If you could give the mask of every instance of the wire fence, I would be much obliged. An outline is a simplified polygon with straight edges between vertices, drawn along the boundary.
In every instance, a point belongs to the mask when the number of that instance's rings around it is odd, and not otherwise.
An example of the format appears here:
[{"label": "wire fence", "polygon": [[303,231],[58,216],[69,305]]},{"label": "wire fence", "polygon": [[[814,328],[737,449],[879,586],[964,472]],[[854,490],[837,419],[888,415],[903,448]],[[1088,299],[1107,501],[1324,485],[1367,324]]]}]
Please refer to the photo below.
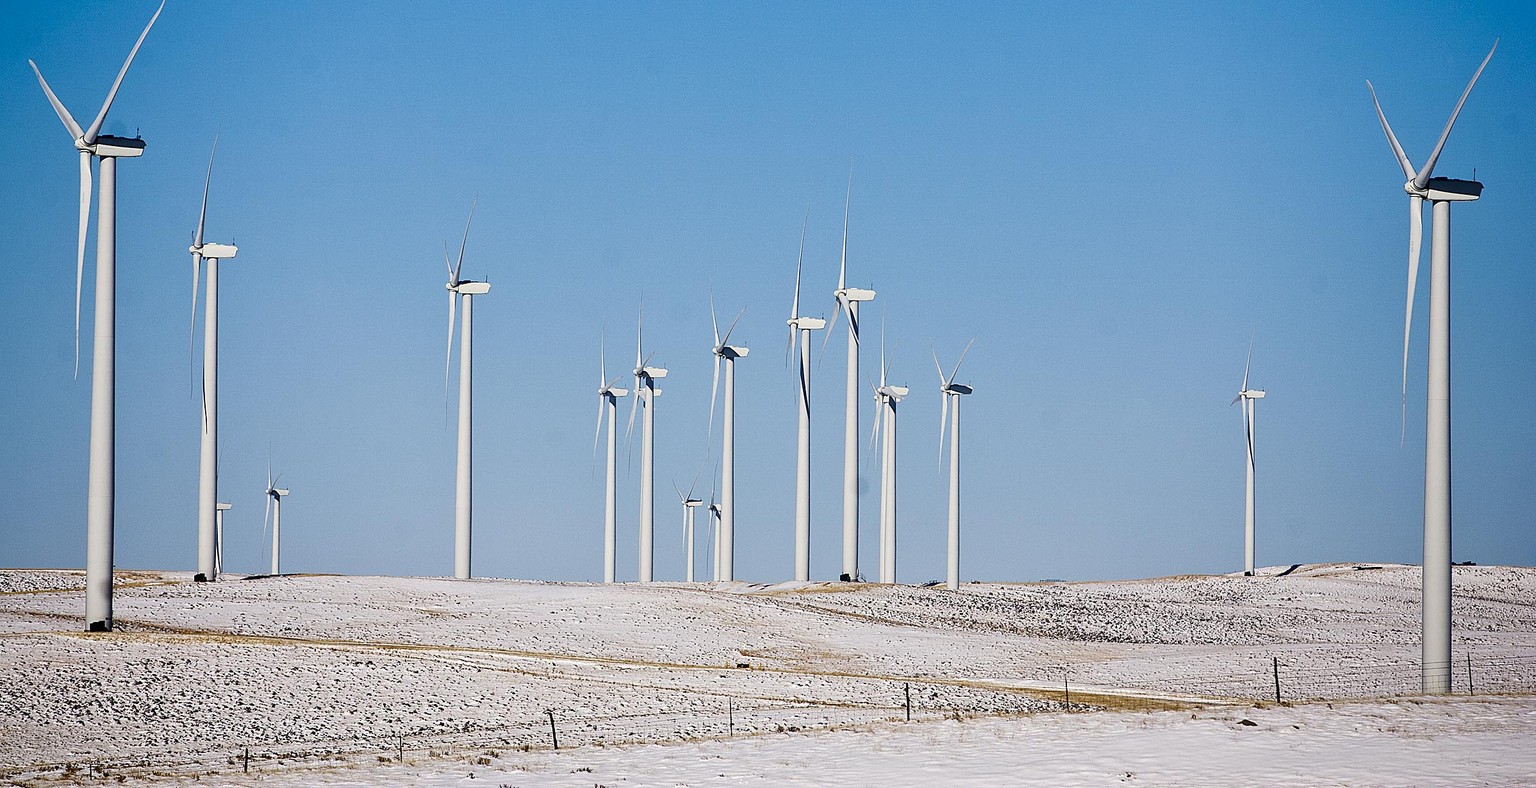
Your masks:
[{"label": "wire fence", "polygon": [[[1089,665],[1059,667],[1060,682],[1015,679],[860,677],[868,696],[862,700],[774,699],[677,689],[667,700],[676,711],[627,714],[595,714],[579,709],[552,708],[509,710],[503,723],[437,721],[433,725],[368,731],[342,738],[297,741],[205,742],[165,748],[148,748],[121,756],[0,768],[0,779],[27,780],[230,774],[367,762],[413,763],[425,760],[447,760],[470,766],[490,766],[506,753],[734,738],[948,718],[1110,710],[1159,710],[1211,703],[1361,700],[1423,694],[1423,671],[1417,660],[1365,657],[1332,660],[1325,668],[1317,658],[1293,654],[1254,657],[1230,670],[1143,679],[1095,681]],[[1536,693],[1536,654],[1487,657],[1465,654],[1458,660],[1435,668],[1451,667],[1451,693],[1464,695]]]}]

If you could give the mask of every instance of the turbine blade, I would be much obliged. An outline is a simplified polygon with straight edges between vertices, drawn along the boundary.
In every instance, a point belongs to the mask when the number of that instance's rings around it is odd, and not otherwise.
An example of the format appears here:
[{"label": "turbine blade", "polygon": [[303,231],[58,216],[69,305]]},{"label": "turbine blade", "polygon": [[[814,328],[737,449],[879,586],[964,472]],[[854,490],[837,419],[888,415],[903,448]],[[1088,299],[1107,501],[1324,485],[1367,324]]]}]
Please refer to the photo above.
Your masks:
[{"label": "turbine blade", "polygon": [[445,372],[444,393],[446,405],[450,384],[450,375],[452,356],[452,347],[456,324],[456,306],[458,294],[450,289],[448,293],[449,303],[449,320],[445,354]]},{"label": "turbine blade", "polygon": [[200,210],[198,223],[193,245],[201,247],[203,243],[207,201],[211,182],[211,174],[217,149],[218,137],[216,133],[205,178],[205,183]]},{"label": "turbine blade", "polygon": [[87,151],[81,151],[80,162],[80,177],[79,210],[77,245],[77,272],[75,302],[75,375],[78,379],[81,298],[83,279],[83,266],[87,228],[89,222],[93,185],[91,166],[92,154]]},{"label": "turbine blade", "polygon": [[1498,45],[1497,38],[1492,47],[1472,77],[1456,105],[1440,137],[1427,160],[1414,179],[1415,186],[1422,189],[1426,186],[1456,120],[1473,87],[1496,50]]},{"label": "turbine blade", "polygon": [[600,391],[609,387],[608,380],[606,376],[605,355],[605,337],[604,332],[600,330],[600,380],[599,378]]},{"label": "turbine blade", "polygon": [[51,89],[34,62],[29,58],[28,62],[37,76],[39,82],[56,113],[71,135],[72,140],[78,139],[84,135],[83,131]]},{"label": "turbine blade", "polygon": [[448,279],[447,284],[451,286],[457,284],[457,279],[454,273],[453,267],[446,241],[444,241],[443,247],[443,251],[445,267]]},{"label": "turbine blade", "polygon": [[975,340],[973,337],[964,349],[951,373],[947,383],[952,385],[959,369]]},{"label": "turbine blade", "polygon": [[1406,177],[1411,179],[1415,177],[1415,172],[1408,157],[1397,139],[1385,117],[1371,83],[1368,79],[1367,84],[1372,96],[1378,118],[1393,150],[1395,156]]},{"label": "turbine blade", "polygon": [[606,405],[607,396],[603,394],[600,398],[594,435],[592,454],[592,468],[595,473],[595,464],[601,432],[604,412]]},{"label": "turbine blade", "polygon": [[942,479],[944,450],[947,432],[948,420],[948,414],[951,397],[949,394],[942,394],[941,419],[941,424],[939,434],[938,465],[938,473]]},{"label": "turbine blade", "polygon": [[1410,230],[1408,264],[1407,294],[1405,312],[1405,323],[1403,347],[1402,386],[1402,423],[1400,435],[1400,447],[1405,443],[1406,429],[1406,382],[1408,371],[1408,356],[1416,287],[1422,242],[1422,209],[1423,199],[1416,195],[1410,195]]},{"label": "turbine blade", "polygon": [[798,309],[803,259],[804,244],[806,235],[806,230],[808,223],[808,209],[803,221],[799,247],[799,252],[797,258],[795,285],[790,319],[795,319],[799,317],[799,313]]},{"label": "turbine blade", "polygon": [[683,494],[675,479],[673,479],[672,484],[680,503],[685,503],[686,499]]},{"label": "turbine blade", "polygon": [[642,361],[643,316],[643,304],[639,309],[637,323],[636,361],[635,368],[637,370],[643,366]]},{"label": "turbine blade", "polygon": [[829,322],[826,328],[822,349],[823,353],[823,361],[825,357],[825,352],[836,325],[844,307],[843,299],[840,296],[835,299],[836,305],[833,318]]},{"label": "turbine blade", "polygon": [[93,122],[83,135],[84,141],[88,144],[95,142],[99,131],[114,100],[120,86],[139,48],[163,9],[164,5],[164,0],[162,2],[140,35],[125,61],[98,114]]},{"label": "turbine blade", "polygon": [[720,368],[722,360],[721,356],[716,354],[714,359],[708,427],[707,432],[707,440],[712,442],[713,436],[713,417],[715,410],[716,401],[718,396],[718,387],[720,376]]},{"label": "turbine blade", "polygon": [[936,350],[933,350],[932,353],[936,368],[937,373],[941,383],[941,389],[948,385],[948,383],[943,372],[942,367],[936,354]]},{"label": "turbine blade", "polygon": [[845,211],[838,285],[839,290],[846,288],[846,259],[849,219],[849,208],[851,201],[851,182],[853,169],[852,160],[850,160],[850,165],[847,189],[845,196]]},{"label": "turbine blade", "polygon": [[189,323],[189,388],[196,379],[195,338],[195,328],[200,282],[201,255],[196,252],[192,252],[192,271],[193,277],[192,284],[191,315]]},{"label": "turbine blade", "polygon": [[743,307],[729,325],[725,334],[718,344],[723,346],[728,344],[732,333],[735,327],[744,313],[746,308]]},{"label": "turbine blade", "polygon": [[713,341],[713,345],[717,350],[721,344],[721,340],[719,332],[715,308],[711,289],[709,296],[709,302]]},{"label": "turbine blade", "polygon": [[453,278],[456,284],[459,280],[467,241],[468,234],[477,203],[477,198],[472,204],[472,206],[461,242],[458,258],[453,270]]},{"label": "turbine blade", "polygon": [[1256,474],[1256,464],[1254,461],[1254,447],[1251,410],[1256,403],[1252,400],[1244,404],[1244,424],[1247,447],[1248,462],[1255,467]]},{"label": "turbine blade", "polygon": [[1245,368],[1240,391],[1247,391],[1249,372],[1251,361],[1252,341],[1251,339],[1245,362]]},{"label": "turbine blade", "polygon": [[630,452],[632,436],[636,413],[642,394],[642,381],[640,375],[635,375],[636,381],[635,389],[631,398],[631,410],[626,431],[625,443],[626,447],[626,455]]}]

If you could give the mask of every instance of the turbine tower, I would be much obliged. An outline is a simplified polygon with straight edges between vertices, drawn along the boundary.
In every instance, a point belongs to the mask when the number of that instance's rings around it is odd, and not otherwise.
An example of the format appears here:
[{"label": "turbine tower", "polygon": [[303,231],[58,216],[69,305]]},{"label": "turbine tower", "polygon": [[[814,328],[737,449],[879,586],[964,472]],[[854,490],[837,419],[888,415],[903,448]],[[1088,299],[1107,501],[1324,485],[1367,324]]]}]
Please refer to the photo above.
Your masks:
[{"label": "turbine tower", "polygon": [[213,581],[220,574],[218,554],[221,541],[217,532],[218,416],[218,266],[219,260],[235,258],[238,249],[232,245],[203,242],[207,201],[214,156],[218,142],[216,137],[206,177],[198,224],[189,250],[192,256],[192,324],[189,328],[189,353],[194,339],[199,279],[203,261],[207,262],[207,293],[205,309],[199,488],[198,517],[198,569],[195,579]]},{"label": "turbine tower", "polygon": [[943,463],[946,424],[952,410],[954,419],[949,424],[950,465],[949,470],[947,583],[948,589],[955,590],[959,588],[960,501],[959,492],[960,464],[959,456],[960,438],[960,411],[961,397],[973,393],[972,386],[954,383],[959,368],[975,339],[965,348],[951,373],[945,376],[935,351],[934,358],[941,385],[942,401],[939,446],[939,463]]},{"label": "turbine tower", "polygon": [[1432,204],[1432,245],[1427,388],[1422,588],[1422,635],[1421,686],[1424,693],[1449,693],[1451,674],[1451,572],[1450,357],[1450,203],[1478,200],[1484,187],[1477,181],[1433,177],[1433,170],[1462,107],[1498,45],[1497,39],[1463,92],[1428,159],[1417,172],[1392,131],[1368,81],[1382,128],[1407,181],[1403,187],[1410,199],[1407,303],[1405,318],[1403,378],[1404,433],[1406,429],[1407,354],[1422,237],[1422,204],[1427,198]]},{"label": "turbine tower", "polygon": [[139,48],[163,8],[163,1],[136,41],[90,127],[82,129],[48,85],[34,61],[28,60],[53,108],[67,130],[80,157],[80,179],[75,326],[75,375],[79,364],[79,318],[85,244],[92,189],[92,158],[100,159],[101,188],[98,203],[92,390],[87,501],[86,619],[88,631],[112,631],[112,612],[115,485],[115,323],[116,159],[142,156],[144,141],[99,133],[123,80]]},{"label": "turbine tower", "polygon": [[683,510],[682,526],[683,530],[685,561],[685,581],[691,583],[695,582],[695,513],[697,508],[703,505],[703,501],[693,497],[693,485],[685,495],[674,481],[674,487]]},{"label": "turbine tower", "polygon": [[600,347],[600,387],[598,391],[600,400],[593,450],[595,458],[598,440],[601,435],[605,412],[608,426],[605,489],[604,549],[604,583],[614,583],[616,576],[616,438],[615,427],[617,399],[628,395],[628,390],[616,387],[618,377],[610,380],[606,376],[605,353]]},{"label": "turbine tower", "polygon": [[728,327],[723,339],[720,335],[711,294],[710,303],[713,337],[712,353],[715,357],[710,410],[709,431],[711,435],[715,400],[720,380],[722,360],[725,367],[725,385],[722,430],[721,481],[720,504],[710,506],[719,519],[715,550],[713,580],[734,580],[734,455],[735,433],[735,378],[734,367],[736,359],[747,357],[750,351],[747,347],[729,345],[729,338],[744,311],[740,312]]},{"label": "turbine tower", "polygon": [[[846,261],[849,209],[851,197],[851,167],[845,203],[842,249],[837,290],[834,291],[837,307],[830,325],[835,328],[840,314],[846,309],[848,316],[847,359],[846,374],[843,493],[843,555],[841,580],[853,581],[858,579],[858,532],[859,510],[858,475],[859,467],[859,330],[859,304],[874,300],[876,293],[872,290],[847,287],[846,281]],[[829,341],[832,333],[830,328],[823,345]]]},{"label": "turbine tower", "polygon": [[224,520],[224,513],[232,508],[232,504],[225,502],[217,502],[215,508],[216,517],[215,522],[216,545],[214,573],[216,577],[223,573],[222,554],[224,542],[223,528]]},{"label": "turbine tower", "polygon": [[643,405],[645,410],[643,421],[640,523],[639,534],[639,581],[653,582],[654,498],[654,399],[663,392],[655,386],[655,381],[666,377],[668,369],[648,366],[649,356],[642,356],[643,308],[637,322],[636,364],[633,371],[636,383],[626,435],[626,444],[634,427],[635,409]]},{"label": "turbine tower", "polygon": [[445,396],[447,391],[449,370],[452,362],[452,347],[458,300],[463,300],[459,355],[459,388],[455,512],[455,550],[454,575],[457,580],[471,578],[472,483],[472,305],[474,296],[487,294],[490,288],[490,283],[463,279],[460,274],[468,234],[474,211],[473,203],[456,263],[450,264],[446,245],[443,252],[449,278],[445,286],[448,292],[450,315],[445,364]]},{"label": "turbine tower", "polygon": [[1254,420],[1256,412],[1256,401],[1263,398],[1266,393],[1262,390],[1252,390],[1248,388],[1249,366],[1251,362],[1251,342],[1241,387],[1232,404],[1242,403],[1242,415],[1247,447],[1245,502],[1245,535],[1244,572],[1245,576],[1253,576],[1255,568],[1255,469]]},{"label": "turbine tower", "polygon": [[798,334],[799,379],[798,384],[799,396],[795,528],[795,581],[808,581],[810,577],[810,381],[811,331],[825,329],[827,320],[799,315],[799,298],[806,224],[803,222],[791,315],[786,322],[790,330],[788,351],[795,346]]},{"label": "turbine tower", "polygon": [[710,532],[711,546],[711,579],[716,582],[725,579],[722,574],[722,544],[720,536],[722,519],[722,509],[713,492],[708,508],[711,524]]},{"label": "turbine tower", "polygon": [[277,479],[273,479],[269,462],[267,486],[265,492],[267,505],[264,514],[264,527],[269,515],[271,520],[272,539],[271,546],[271,561],[270,574],[274,576],[280,574],[280,522],[281,502],[282,498],[290,494],[290,489],[276,487],[276,482],[280,480],[280,473]]},{"label": "turbine tower", "polygon": [[896,450],[896,405],[910,393],[909,387],[888,385],[886,378],[886,362],[882,336],[881,370],[880,385],[874,389],[877,411],[872,434],[872,445],[879,444],[881,451],[880,554],[879,582],[889,584],[896,583],[896,483],[895,472]]}]

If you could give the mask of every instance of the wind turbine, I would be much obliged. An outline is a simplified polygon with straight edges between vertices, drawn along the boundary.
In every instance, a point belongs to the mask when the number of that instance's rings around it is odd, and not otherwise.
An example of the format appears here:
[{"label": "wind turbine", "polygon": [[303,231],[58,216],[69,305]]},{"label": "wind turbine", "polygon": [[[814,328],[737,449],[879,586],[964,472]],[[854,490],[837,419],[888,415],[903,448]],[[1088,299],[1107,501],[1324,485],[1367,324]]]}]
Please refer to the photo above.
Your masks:
[{"label": "wind turbine", "polygon": [[[849,209],[851,198],[851,166],[847,195],[846,193],[842,249],[837,290],[834,291],[837,307],[830,325],[835,328],[840,314],[846,309],[848,316],[844,451],[843,500],[843,557],[841,580],[852,581],[858,579],[858,531],[859,509],[858,475],[859,467],[859,329],[859,304],[874,300],[876,293],[872,290],[846,287],[846,261]],[[831,332],[830,328],[823,343],[830,340]]]},{"label": "wind turbine", "polygon": [[92,189],[92,158],[100,159],[101,188],[98,209],[91,418],[87,502],[86,617],[88,631],[112,631],[112,612],[115,485],[114,449],[115,439],[115,325],[116,159],[142,156],[146,144],[141,139],[99,134],[121,84],[139,48],[163,8],[163,1],[136,41],[90,127],[82,129],[48,85],[34,61],[28,60],[52,107],[68,131],[80,156],[80,179],[75,326],[75,372],[78,376],[80,299],[85,245]]},{"label": "wind turbine", "polygon": [[636,381],[636,395],[632,403],[626,439],[633,430],[636,407],[643,405],[645,410],[643,422],[640,525],[639,544],[639,581],[649,582],[653,581],[654,453],[654,398],[661,395],[662,390],[655,386],[655,381],[666,377],[668,369],[648,366],[649,356],[642,356],[643,308],[637,322],[636,364],[633,371]]},{"label": "wind turbine", "polygon": [[472,311],[473,296],[488,294],[490,283],[461,279],[461,268],[474,208],[472,203],[457,261],[450,266],[446,246],[443,252],[449,278],[445,286],[449,295],[450,316],[445,365],[445,395],[452,358],[452,346],[458,301],[462,296],[463,312],[459,354],[459,388],[455,512],[455,579],[471,578],[472,462]]},{"label": "wind turbine", "polygon": [[1462,106],[1498,46],[1497,39],[1463,92],[1428,159],[1417,172],[1392,131],[1368,81],[1381,126],[1407,181],[1403,187],[1410,200],[1410,225],[1403,365],[1403,425],[1406,432],[1406,398],[1407,354],[1422,237],[1422,202],[1427,199],[1432,203],[1431,281],[1427,388],[1422,588],[1422,623],[1421,688],[1424,693],[1449,693],[1451,674],[1451,590],[1450,341],[1449,291],[1450,287],[1450,203],[1479,199],[1483,186],[1478,181],[1431,177],[1432,173]]},{"label": "wind turbine", "polygon": [[224,512],[232,509],[232,503],[218,502],[215,506],[216,521],[215,534],[216,549],[214,573],[216,577],[223,573],[222,564],[222,550],[224,543],[223,527],[224,517]]},{"label": "wind turbine", "polygon": [[825,329],[827,321],[820,318],[801,316],[799,312],[799,298],[807,217],[803,223],[791,314],[786,322],[790,329],[789,344],[794,347],[798,332],[799,382],[798,439],[795,528],[795,580],[809,581],[810,527],[810,359],[811,354],[810,331]]},{"label": "wind turbine", "polygon": [[881,453],[880,552],[880,568],[879,579],[881,583],[896,583],[896,483],[895,472],[896,450],[896,405],[910,393],[909,387],[888,385],[883,336],[882,336],[881,373],[879,386],[874,388],[877,411],[871,443],[880,445]]},{"label": "wind turbine", "polygon": [[719,531],[715,546],[715,559],[714,580],[734,580],[734,453],[735,431],[735,382],[734,365],[736,359],[748,356],[748,347],[729,345],[729,338],[744,310],[733,320],[722,339],[720,335],[711,294],[710,303],[713,337],[712,353],[715,357],[711,399],[709,429],[711,434],[716,392],[719,386],[722,360],[725,367],[725,386],[722,422],[721,488],[719,505],[711,504],[711,509],[719,516]]},{"label": "wind turbine", "polygon": [[[971,386],[954,382],[959,369],[974,340],[965,348],[951,373],[946,377],[934,350],[934,359],[940,380],[943,397],[939,444],[939,460],[942,465],[943,460],[946,420],[949,421],[950,466],[949,471],[947,584],[950,590],[957,590],[959,586],[959,539],[960,505],[959,488],[960,466],[959,454],[960,438],[960,397],[974,393]],[[948,420],[952,410],[953,420]]]},{"label": "wind turbine", "polygon": [[607,417],[607,458],[605,482],[604,561],[604,583],[614,583],[616,576],[616,452],[616,436],[615,427],[617,399],[629,395],[628,390],[616,387],[618,378],[608,379],[606,375],[605,352],[600,344],[600,403],[593,450],[595,455],[605,413]]},{"label": "wind turbine", "polygon": [[1245,576],[1253,576],[1255,567],[1255,468],[1254,423],[1256,411],[1256,401],[1263,398],[1266,393],[1262,390],[1251,390],[1248,386],[1249,367],[1251,362],[1251,342],[1241,387],[1232,404],[1242,403],[1243,421],[1247,447],[1245,502],[1245,537],[1244,570]]},{"label": "wind turbine", "polygon": [[217,137],[210,158],[198,223],[191,246],[193,282],[192,291],[192,324],[189,328],[189,352],[193,341],[200,271],[203,261],[207,262],[207,293],[205,309],[198,518],[198,571],[195,577],[202,580],[215,581],[220,572],[218,555],[220,540],[217,533],[218,413],[218,264],[221,259],[233,259],[238,248],[231,244],[204,243],[204,232],[207,201]]},{"label": "wind turbine", "polygon": [[695,583],[695,510],[703,504],[703,500],[693,497],[693,485],[685,495],[674,481],[674,487],[683,510],[683,517],[682,521],[686,570],[685,575],[686,582]]},{"label": "wind turbine", "polygon": [[280,473],[277,479],[273,479],[269,460],[268,481],[265,491],[267,505],[264,514],[264,527],[269,515],[271,519],[272,540],[271,549],[271,565],[270,574],[274,576],[280,574],[280,522],[281,502],[282,498],[290,494],[290,489],[276,487],[276,482],[280,480]]}]

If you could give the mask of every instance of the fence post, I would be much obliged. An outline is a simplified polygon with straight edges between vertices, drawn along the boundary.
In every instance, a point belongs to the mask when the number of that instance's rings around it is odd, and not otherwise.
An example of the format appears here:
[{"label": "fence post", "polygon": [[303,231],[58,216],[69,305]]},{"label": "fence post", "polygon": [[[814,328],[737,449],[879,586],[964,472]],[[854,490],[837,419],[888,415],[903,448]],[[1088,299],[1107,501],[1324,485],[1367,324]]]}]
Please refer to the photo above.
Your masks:
[{"label": "fence post", "polygon": [[1282,702],[1281,697],[1280,684],[1278,672],[1278,657],[1273,657],[1273,670],[1274,684],[1275,702],[1278,704]]},{"label": "fence post", "polygon": [[553,749],[558,751],[558,741],[555,720],[552,709],[547,710],[548,718],[549,716]]},{"label": "fence post", "polygon": [[403,735],[397,736],[397,762],[403,763]]},{"label": "fence post", "polygon": [[1472,660],[1471,662],[1470,651],[1466,655],[1468,683],[1468,695],[1474,695],[1472,672]]},{"label": "fence post", "polygon": [[911,706],[910,683],[904,683],[905,705],[905,719],[909,722],[911,718]]},{"label": "fence post", "polygon": [[733,700],[734,699],[728,698],[728,735],[734,737]]},{"label": "fence post", "polygon": [[249,772],[249,762],[250,758],[249,753],[249,748],[245,747],[243,751],[243,772]]},{"label": "fence post", "polygon": [[1068,678],[1065,674],[1063,679],[1064,693],[1064,703],[1067,712],[1070,712],[1070,690],[1068,680]]}]

